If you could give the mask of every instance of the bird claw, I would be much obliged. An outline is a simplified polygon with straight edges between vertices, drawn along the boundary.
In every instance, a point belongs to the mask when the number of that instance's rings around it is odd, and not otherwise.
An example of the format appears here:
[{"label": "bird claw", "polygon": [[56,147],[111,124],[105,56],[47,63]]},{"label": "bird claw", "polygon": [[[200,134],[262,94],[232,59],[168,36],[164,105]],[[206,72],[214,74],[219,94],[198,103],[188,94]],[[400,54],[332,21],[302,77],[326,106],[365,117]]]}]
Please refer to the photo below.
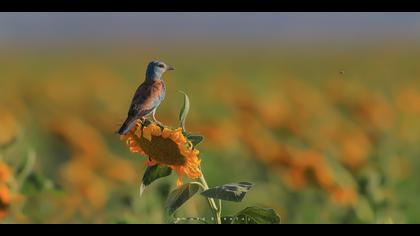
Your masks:
[{"label": "bird claw", "polygon": [[157,124],[162,127],[164,127],[164,125],[156,119],[155,114],[155,110],[152,114],[153,121]]},{"label": "bird claw", "polygon": [[164,125],[160,122],[156,120],[153,121],[158,125],[162,127],[164,127]]}]

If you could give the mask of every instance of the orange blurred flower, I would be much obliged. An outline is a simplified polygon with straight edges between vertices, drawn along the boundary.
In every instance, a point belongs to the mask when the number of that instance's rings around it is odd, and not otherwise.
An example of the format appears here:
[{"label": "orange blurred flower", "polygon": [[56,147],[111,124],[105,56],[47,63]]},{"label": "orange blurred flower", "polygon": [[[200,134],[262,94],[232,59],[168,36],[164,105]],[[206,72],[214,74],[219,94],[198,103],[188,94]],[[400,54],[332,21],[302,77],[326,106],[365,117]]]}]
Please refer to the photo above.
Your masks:
[{"label": "orange blurred flower", "polygon": [[100,164],[103,158],[95,158],[98,154],[102,155],[106,154],[107,147],[102,138],[99,132],[80,118],[66,114],[68,115],[58,115],[53,118],[51,123],[49,123],[49,127],[53,132],[61,137],[63,137],[67,144],[77,153],[81,153],[86,154],[86,156],[93,166]]},{"label": "orange blurred flower", "polygon": [[11,174],[9,168],[5,163],[1,162],[0,163],[0,220],[4,218],[8,215],[8,209],[11,202],[11,196],[10,191],[6,183],[10,177]]},{"label": "orange blurred flower", "polygon": [[340,144],[341,159],[344,164],[352,168],[357,168],[362,166],[366,162],[368,157],[371,150],[371,144],[369,139],[364,132],[360,131],[353,130],[353,132],[346,135],[340,140]]},{"label": "orange blurred flower", "polygon": [[335,185],[336,180],[334,178],[331,172],[331,169],[323,162],[314,166],[313,169],[315,176],[316,179],[318,183],[324,190],[328,189],[332,186]]},{"label": "orange blurred flower", "polygon": [[291,108],[291,104],[287,101],[285,97],[277,94],[266,94],[270,97],[262,97],[261,101],[259,102],[259,106],[257,106],[259,109],[259,113],[264,121],[267,125],[273,128],[278,128],[283,127],[285,123],[290,122],[287,120],[291,119],[292,115]]},{"label": "orange blurred flower", "polygon": [[135,180],[137,177],[136,173],[133,168],[130,162],[125,161],[127,160],[122,160],[115,158],[109,160],[104,163],[104,174],[110,178],[117,181],[127,182],[131,182]]},{"label": "orange blurred flower", "polygon": [[0,183],[6,183],[10,177],[11,174],[10,171],[9,167],[4,163],[0,161]]},{"label": "orange blurred flower", "polygon": [[317,165],[321,163],[323,163],[323,158],[322,154],[314,150],[291,150],[293,155],[291,156],[293,157],[292,161],[292,165],[302,168],[312,168]]},{"label": "orange blurred flower", "polygon": [[79,202],[84,202],[93,209],[99,209],[104,206],[108,198],[108,194],[104,183],[95,172],[91,170],[89,166],[85,165],[82,159],[75,159],[65,164],[61,172],[65,185],[70,188],[71,192],[76,192],[79,194],[70,196],[68,198],[79,199]]},{"label": "orange blurred flower", "polygon": [[396,97],[396,105],[398,109],[406,113],[416,114],[420,114],[420,94],[416,89],[416,85],[412,85],[414,86],[404,88],[399,91]]},{"label": "orange blurred flower", "polygon": [[206,137],[206,141],[207,145],[213,145],[220,149],[229,149],[233,147],[231,146],[237,145],[240,127],[236,125],[234,121],[227,119],[219,120],[211,122],[206,122],[209,124],[204,127],[196,123],[191,122],[189,125],[190,129],[200,129],[200,133],[202,133]]},{"label": "orange blurred flower", "polygon": [[4,184],[0,184],[0,219],[1,219],[5,218],[8,214],[8,209],[11,202],[11,196],[9,188]]},{"label": "orange blurred flower", "polygon": [[71,153],[72,158],[61,167],[60,172],[61,181],[65,189],[70,193],[63,198],[60,203],[59,209],[62,209],[62,221],[70,218],[74,214],[79,213],[86,218],[90,218],[94,216],[98,210],[103,208],[107,204],[109,197],[110,186],[114,186],[112,181],[129,182],[133,180],[137,177],[134,169],[131,165],[129,161],[119,159],[112,154],[106,144],[101,134],[97,129],[78,117],[69,114],[65,115],[54,116],[53,122],[48,123],[51,130],[57,135],[62,138]]},{"label": "orange blurred flower", "polygon": [[306,183],[305,170],[301,168],[290,168],[287,173],[286,178],[286,180],[292,189],[296,191],[302,189],[305,185]]},{"label": "orange blurred flower", "polygon": [[182,185],[182,177],[185,175],[193,180],[201,177],[200,164],[200,160],[198,157],[199,151],[193,148],[191,143],[183,134],[181,128],[174,129],[164,128],[163,129],[154,123],[145,126],[138,122],[129,134],[122,136],[122,139],[126,141],[131,152],[137,153],[149,157],[149,161],[146,161],[146,165],[165,165],[176,171],[178,175],[177,186]]},{"label": "orange blurred flower", "polygon": [[292,158],[290,164],[290,168],[295,168],[302,169],[306,172],[313,173],[315,180],[322,188],[327,189],[335,184],[335,181],[328,166],[325,161],[324,156],[319,151],[313,150],[297,150],[291,149]]},{"label": "orange blurred flower", "polygon": [[384,96],[378,93],[374,93],[370,91],[366,91],[359,97],[354,109],[356,114],[364,121],[367,123],[366,129],[367,128],[371,129],[371,127],[376,129],[372,131],[381,130],[389,128],[392,124],[394,118],[393,113],[390,108],[388,102],[384,97]]},{"label": "orange blurred flower", "polygon": [[18,126],[16,120],[13,116],[13,115],[8,112],[4,111],[0,111],[0,147],[5,146],[13,142],[17,135],[18,131]]},{"label": "orange blurred flower", "polygon": [[352,188],[344,187],[335,187],[331,192],[331,199],[338,204],[345,206],[350,206],[355,203],[356,203],[358,199],[358,195],[357,194]]}]

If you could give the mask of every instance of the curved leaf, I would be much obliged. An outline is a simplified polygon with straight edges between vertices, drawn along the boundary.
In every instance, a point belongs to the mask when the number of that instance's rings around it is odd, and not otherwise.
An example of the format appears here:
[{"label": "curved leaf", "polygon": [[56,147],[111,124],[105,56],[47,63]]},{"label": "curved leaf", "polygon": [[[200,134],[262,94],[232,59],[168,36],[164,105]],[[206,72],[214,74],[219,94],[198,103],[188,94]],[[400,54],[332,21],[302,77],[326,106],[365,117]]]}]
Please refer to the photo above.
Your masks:
[{"label": "curved leaf", "polygon": [[173,221],[170,223],[177,224],[210,224],[204,219],[206,218],[194,217],[183,217],[181,218],[177,218]]},{"label": "curved leaf", "polygon": [[240,202],[244,197],[246,193],[247,192],[251,189],[253,185],[251,183],[245,182],[240,182],[238,183],[233,183],[227,184],[220,186],[214,187],[202,192],[201,194],[206,197],[211,198],[224,200],[229,201]]},{"label": "curved leaf", "polygon": [[150,185],[151,183],[160,178],[165,177],[170,175],[172,171],[169,167],[157,165],[153,165],[155,166],[148,166],[146,169],[142,179],[142,183],[140,187],[140,194],[141,196],[146,186]]},{"label": "curved leaf", "polygon": [[182,91],[178,91],[184,95],[184,103],[182,108],[181,109],[179,116],[180,124],[184,132],[186,130],[185,127],[185,121],[190,108],[190,104],[189,99],[187,95],[187,94]]},{"label": "curved leaf", "polygon": [[204,140],[204,137],[200,135],[189,135],[187,136],[188,140],[190,140],[192,142],[193,146],[194,147],[200,143]]},{"label": "curved leaf", "polygon": [[238,213],[233,217],[232,224],[276,224],[280,223],[280,218],[278,214],[272,209],[268,208],[254,207],[248,207]]},{"label": "curved leaf", "polygon": [[170,193],[166,201],[165,208],[167,211],[169,215],[171,215],[181,206],[187,201],[195,194],[197,193],[200,188],[200,185],[195,183],[187,183],[176,189]]}]

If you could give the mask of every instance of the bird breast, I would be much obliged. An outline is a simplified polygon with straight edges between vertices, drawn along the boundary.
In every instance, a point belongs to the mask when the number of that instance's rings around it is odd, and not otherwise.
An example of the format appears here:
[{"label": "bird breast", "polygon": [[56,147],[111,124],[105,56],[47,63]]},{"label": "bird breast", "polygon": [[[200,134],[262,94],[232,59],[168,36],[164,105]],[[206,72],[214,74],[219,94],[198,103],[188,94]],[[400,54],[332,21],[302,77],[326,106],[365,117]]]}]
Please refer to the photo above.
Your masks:
[{"label": "bird breast", "polygon": [[160,100],[163,100],[165,96],[166,89],[163,80],[156,80],[153,85],[152,88],[152,97],[159,97]]}]

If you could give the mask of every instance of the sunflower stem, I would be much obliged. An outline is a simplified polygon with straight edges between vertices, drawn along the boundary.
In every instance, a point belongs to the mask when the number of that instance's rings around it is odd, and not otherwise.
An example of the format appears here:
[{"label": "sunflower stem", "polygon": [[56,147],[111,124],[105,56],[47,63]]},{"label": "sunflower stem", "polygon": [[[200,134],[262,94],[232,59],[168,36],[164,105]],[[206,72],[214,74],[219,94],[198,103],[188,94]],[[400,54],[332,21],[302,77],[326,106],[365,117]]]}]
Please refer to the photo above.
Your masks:
[{"label": "sunflower stem", "polygon": [[[208,201],[213,214],[215,219],[214,219],[216,224],[221,224],[221,202],[219,202],[220,207],[219,208],[217,207],[214,199],[212,198],[207,198]],[[209,189],[208,185],[203,174],[202,174],[200,178],[200,182],[201,182],[203,186],[202,185],[204,191],[208,189]]]},{"label": "sunflower stem", "polygon": [[30,149],[28,152],[28,156],[24,167],[21,173],[18,177],[17,182],[19,190],[22,186],[25,180],[29,175],[32,171],[36,160],[36,154],[34,150]]}]

